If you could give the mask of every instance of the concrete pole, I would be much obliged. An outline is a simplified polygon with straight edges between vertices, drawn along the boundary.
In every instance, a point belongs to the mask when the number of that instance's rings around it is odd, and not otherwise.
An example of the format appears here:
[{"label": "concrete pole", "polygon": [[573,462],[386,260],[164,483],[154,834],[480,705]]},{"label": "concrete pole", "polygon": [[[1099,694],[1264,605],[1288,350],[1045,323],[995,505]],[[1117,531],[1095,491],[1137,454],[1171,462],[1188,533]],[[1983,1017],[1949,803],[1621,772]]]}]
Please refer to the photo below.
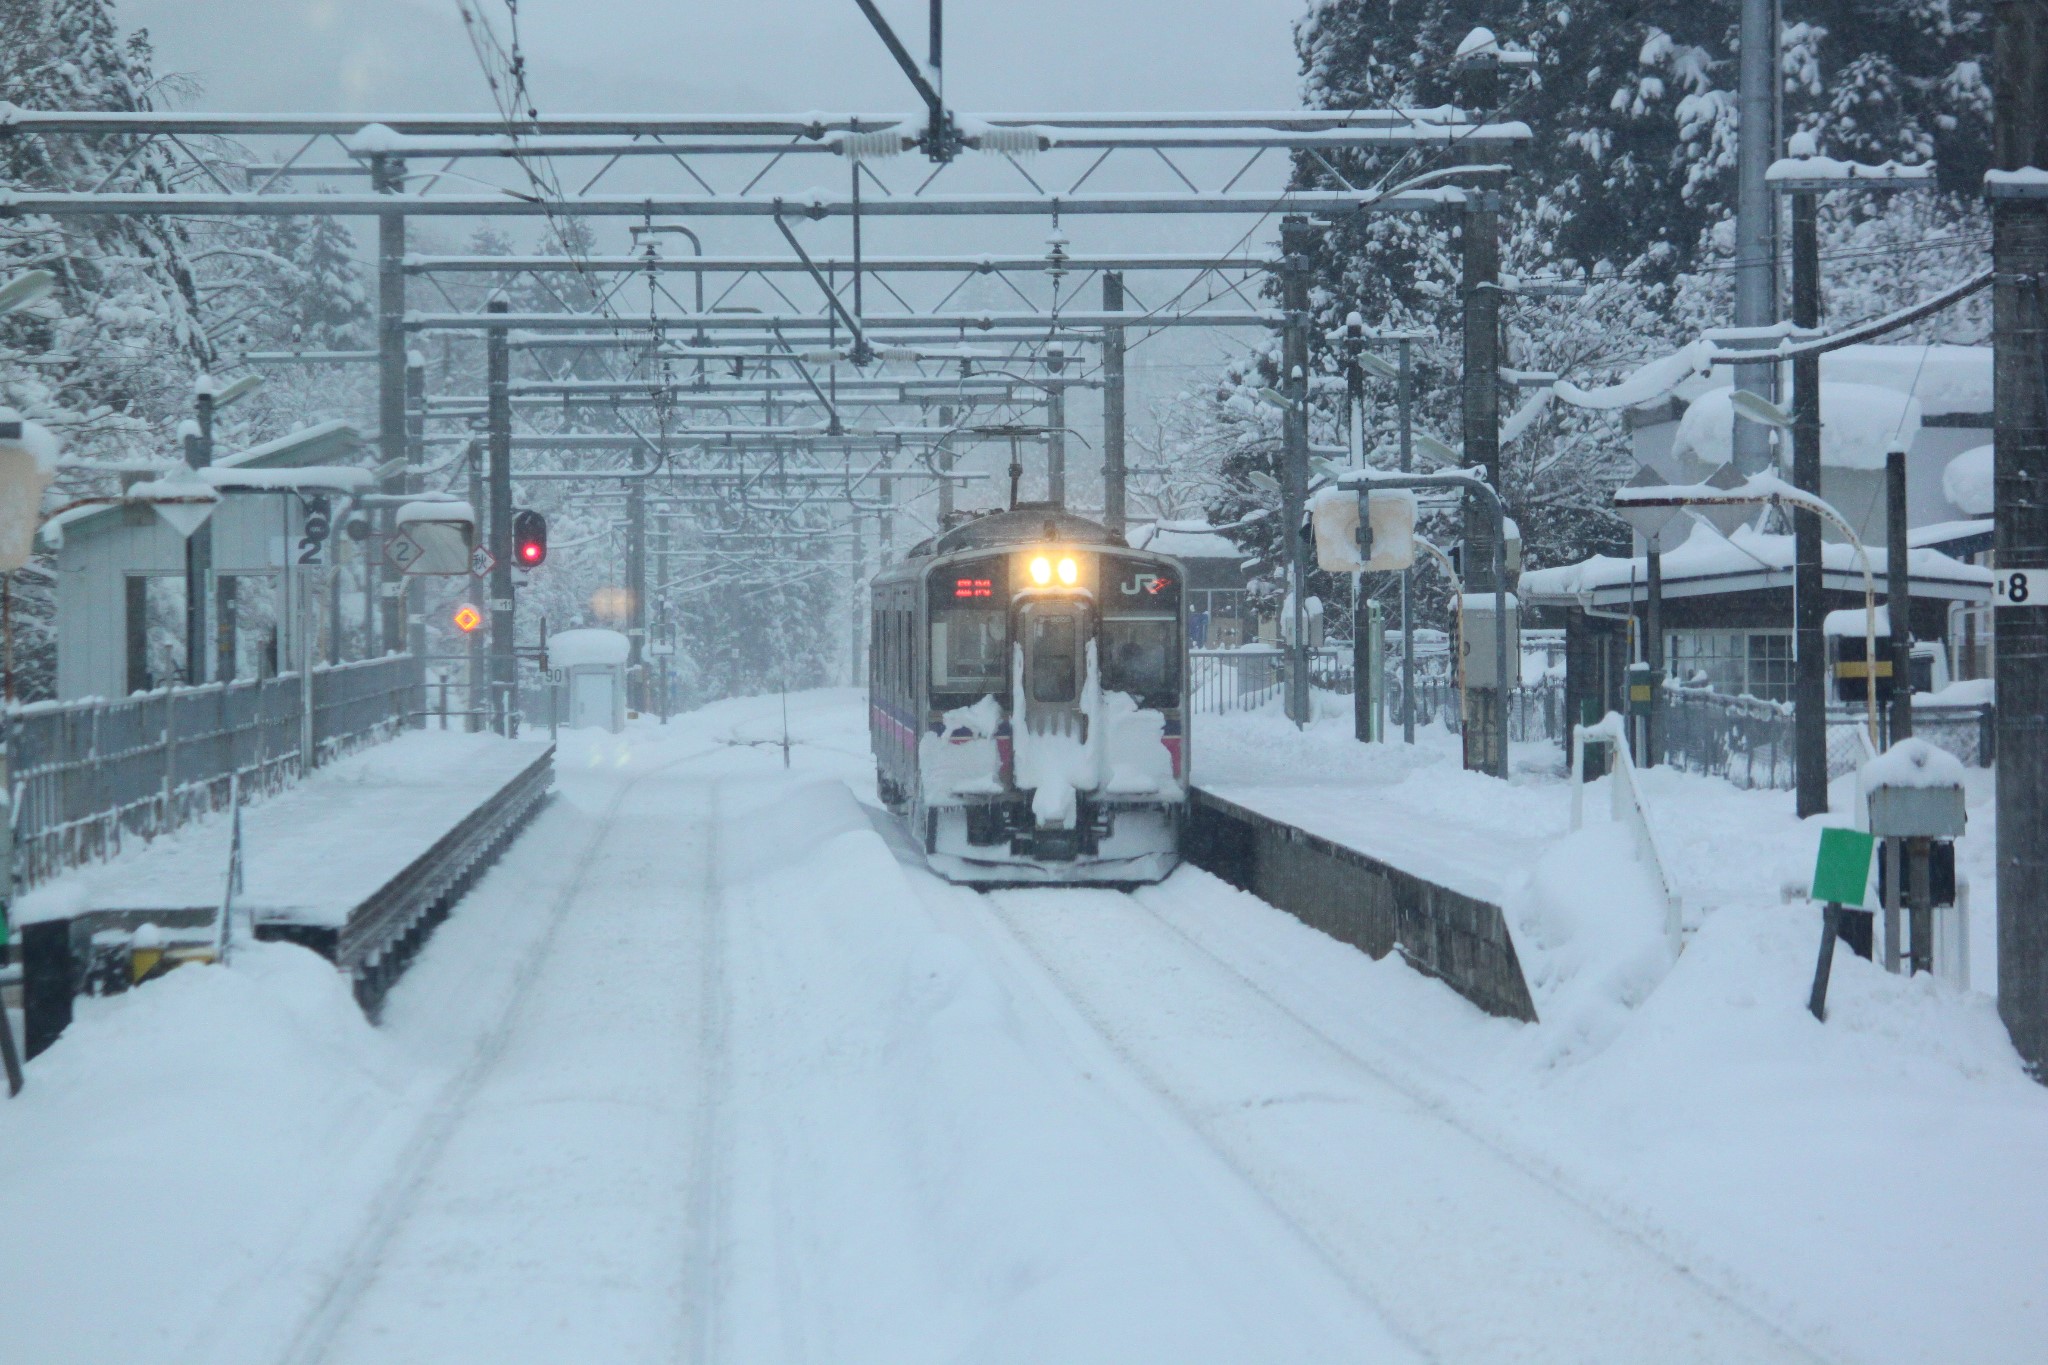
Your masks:
[{"label": "concrete pole", "polygon": [[1305,219],[1290,217],[1283,220],[1281,281],[1284,311],[1281,390],[1289,403],[1283,421],[1281,552],[1286,561],[1292,606],[1292,638],[1287,650],[1286,714],[1300,727],[1310,721],[1312,701],[1307,634],[1308,549],[1299,532],[1305,507],[1308,472],[1307,372],[1308,368],[1309,286],[1307,253],[1311,229]]},{"label": "concrete pole", "polygon": [[[627,633],[629,643],[628,674],[628,707],[636,712],[647,710],[647,593],[648,581],[646,479],[633,479],[627,485],[627,535],[625,551],[625,586],[628,608]],[[631,453],[631,468],[637,471],[646,468],[645,446],[636,446]]]},{"label": "concrete pole", "polygon": [[[955,493],[953,481],[949,479],[940,479],[937,492],[938,512],[938,533],[942,534],[950,527],[955,511]],[[941,474],[953,470],[955,457],[948,440],[940,442],[934,453],[934,466]],[[951,430],[954,419],[954,409],[950,406],[941,406],[938,413],[940,427]]]},{"label": "concrete pole", "polygon": [[[423,477],[415,471],[423,464],[424,446],[426,369],[424,355],[414,351],[408,353],[405,374],[405,456],[408,469],[403,478],[406,492],[421,492]],[[427,707],[426,676],[427,631],[425,617],[424,584],[416,577],[404,579],[405,595],[402,600],[406,621],[407,648],[414,660],[412,671],[419,698],[412,710],[417,714],[416,727],[425,728]]]},{"label": "concrete pole", "polygon": [[[1737,200],[1735,279],[1737,327],[1763,327],[1777,321],[1775,204],[1764,174],[1779,152],[1777,105],[1779,0],[1742,0],[1739,34]],[[1737,416],[1734,433],[1734,464],[1744,474],[1767,470],[1770,460],[1769,429]],[[1776,399],[1776,366],[1766,364],[1735,367],[1735,386]]]},{"label": "concrete pole", "polygon": [[[212,574],[212,529],[210,518],[185,541],[186,621],[186,681],[191,684],[207,682],[207,602]],[[196,394],[197,436],[185,443],[185,458],[191,469],[204,468],[212,463],[215,401],[211,392]]]},{"label": "concrete pole", "polygon": [[[1491,486],[1500,492],[1500,293],[1499,189],[1487,185],[1467,191],[1461,230],[1463,328],[1462,439],[1466,466],[1480,468]],[[1505,772],[1506,735],[1494,722],[1502,713],[1511,660],[1500,658],[1501,673],[1492,679],[1467,679],[1465,714],[1462,719],[1463,762],[1468,771]],[[1468,594],[1494,591],[1496,574],[1495,519],[1474,499],[1466,498],[1464,521],[1464,589]],[[1489,52],[1466,63],[1461,72],[1462,99],[1468,109],[1484,112],[1498,106],[1498,58]],[[1484,159],[1483,153],[1467,151],[1466,159]]]},{"label": "concrete pole", "polygon": [[[1795,664],[1794,699],[1796,809],[1801,819],[1828,810],[1826,678],[1821,518],[1810,510],[1793,512],[1795,547],[1794,594]],[[1819,328],[1821,304],[1817,193],[1802,190],[1791,197],[1792,323],[1803,330]],[[1793,483],[1798,489],[1818,495],[1822,492],[1820,377],[1820,358],[1814,353],[1793,361]]]},{"label": "concrete pole", "polygon": [[[515,629],[510,535],[511,507],[511,409],[509,399],[510,350],[508,333],[502,325],[487,332],[488,465],[486,473],[488,502],[487,537],[481,540],[496,560],[489,574],[490,671],[490,708],[499,734],[510,734],[511,689],[516,680]],[[495,298],[486,306],[490,313],[502,314],[510,310],[507,301]]]},{"label": "concrete pole", "polygon": [[1893,744],[1912,735],[1910,585],[1908,534],[1908,507],[1905,450],[1895,447],[1886,456],[1887,495],[1886,516],[1887,554],[1887,596],[1890,627],[1888,650],[1892,666],[1892,696],[1890,712],[1890,740]]},{"label": "concrete pole", "polygon": [[[488,664],[484,631],[470,631],[466,636],[467,662],[467,708],[470,712],[464,728],[468,732],[475,733],[483,728],[483,716],[488,710]],[[469,445],[466,458],[468,481],[467,496],[471,506],[480,516],[486,504],[483,443],[472,440]]]},{"label": "concrete pole", "polygon": [[[1121,326],[1104,328],[1102,345],[1104,442],[1103,449],[1104,524],[1116,538],[1124,537],[1127,527],[1126,488],[1126,416],[1125,331]],[[1121,272],[1105,272],[1102,283],[1104,312],[1121,312],[1124,307],[1124,278]]]},{"label": "concrete pole", "polygon": [[[1403,734],[1404,744],[1415,744],[1416,717],[1415,694],[1415,648],[1412,604],[1413,572],[1411,568],[1402,571],[1400,608],[1403,639],[1403,687],[1404,707]],[[1411,379],[1412,343],[1404,338],[1399,343],[1398,409],[1399,413],[1400,469],[1403,473],[1412,472],[1412,384]]]},{"label": "concrete pole", "polygon": [[1051,362],[1048,367],[1052,372],[1047,389],[1047,441],[1046,500],[1063,509],[1066,504],[1066,407],[1065,386],[1057,376],[1064,367],[1063,362]]},{"label": "concrete pole", "polygon": [[869,626],[870,613],[864,574],[864,550],[860,514],[855,510],[849,517],[850,608],[849,613],[849,686],[866,687],[867,681],[863,667],[863,652]]},{"label": "concrete pole", "polygon": [[1662,555],[1661,536],[1648,540],[1646,550],[1647,586],[1646,596],[1644,658],[1650,667],[1651,699],[1643,720],[1643,747],[1638,759],[1641,766],[1655,766],[1658,761],[1658,727],[1665,657],[1662,629]]},{"label": "concrete pole", "polygon": [[[406,290],[403,262],[406,246],[406,220],[403,211],[395,210],[378,214],[378,462],[391,472],[383,480],[383,492],[398,493],[406,487],[402,471],[406,456],[406,392],[408,355],[404,325]],[[380,595],[382,652],[397,652],[405,647],[406,599],[398,595]],[[386,155],[371,158],[371,185],[376,193],[397,194],[403,189],[404,163]],[[404,580],[379,554],[377,563],[389,582],[405,587]]]},{"label": "concrete pole", "polygon": [[[2040,776],[2048,767],[2048,611],[2031,603],[2001,605],[1993,612],[1996,650],[1998,975],[1999,1009],[2019,1053],[2037,1079],[2048,1079],[2048,863],[2048,799]],[[2048,569],[2048,284],[2048,198],[1996,198],[1993,203],[1995,419],[1995,561],[1999,569]],[[2001,0],[1995,11],[1993,82],[1995,101],[1994,165],[1999,169],[2048,168],[2048,1]]]}]

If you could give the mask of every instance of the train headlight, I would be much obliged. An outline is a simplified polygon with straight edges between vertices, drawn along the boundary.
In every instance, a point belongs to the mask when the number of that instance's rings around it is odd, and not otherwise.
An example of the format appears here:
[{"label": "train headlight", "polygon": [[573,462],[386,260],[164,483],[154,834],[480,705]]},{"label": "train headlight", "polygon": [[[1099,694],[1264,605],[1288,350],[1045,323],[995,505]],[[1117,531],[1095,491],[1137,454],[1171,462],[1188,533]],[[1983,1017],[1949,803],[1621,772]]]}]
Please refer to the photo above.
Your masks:
[{"label": "train headlight", "polygon": [[1037,556],[1031,562],[1029,568],[1030,575],[1035,584],[1042,585],[1050,584],[1053,574],[1053,568],[1050,560],[1044,556]]},{"label": "train headlight", "polygon": [[1070,557],[1063,557],[1057,563],[1057,573],[1060,583],[1067,586],[1072,586],[1077,583],[1078,573],[1078,568],[1075,560]]}]

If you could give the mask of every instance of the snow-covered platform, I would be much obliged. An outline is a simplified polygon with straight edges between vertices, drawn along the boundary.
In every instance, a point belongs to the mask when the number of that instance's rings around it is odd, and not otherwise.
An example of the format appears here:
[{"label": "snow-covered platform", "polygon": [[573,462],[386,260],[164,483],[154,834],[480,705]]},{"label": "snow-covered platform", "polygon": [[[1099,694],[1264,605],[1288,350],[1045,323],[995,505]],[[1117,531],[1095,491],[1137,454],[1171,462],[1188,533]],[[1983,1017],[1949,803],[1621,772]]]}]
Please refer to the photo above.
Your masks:
[{"label": "snow-covered platform", "polygon": [[[315,947],[360,980],[482,860],[543,796],[549,783],[552,750],[546,743],[420,730],[348,756],[316,771],[308,780],[243,809],[242,882],[233,904],[262,937],[288,938]],[[175,936],[211,933],[225,896],[233,821],[221,815],[159,839],[120,857],[65,874],[23,896],[16,909],[19,923],[71,920],[75,945],[97,931],[132,930],[147,922]],[[366,1004],[389,982],[378,981]]]}]

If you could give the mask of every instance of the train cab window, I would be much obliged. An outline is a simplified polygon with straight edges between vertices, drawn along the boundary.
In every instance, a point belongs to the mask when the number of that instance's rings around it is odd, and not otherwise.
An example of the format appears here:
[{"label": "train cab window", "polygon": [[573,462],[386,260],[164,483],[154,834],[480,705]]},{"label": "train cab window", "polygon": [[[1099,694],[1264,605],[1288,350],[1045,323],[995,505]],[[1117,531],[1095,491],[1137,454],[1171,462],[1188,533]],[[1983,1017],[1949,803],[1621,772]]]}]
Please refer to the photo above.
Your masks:
[{"label": "train cab window", "polygon": [[1035,702],[1058,704],[1072,703],[1078,696],[1080,680],[1080,635],[1077,618],[1071,613],[1026,616],[1026,685],[1030,699]]},{"label": "train cab window", "polygon": [[1143,703],[1145,699],[1177,692],[1180,655],[1178,621],[1173,615],[1105,618],[1100,627],[1101,670],[1104,690],[1130,693]]},{"label": "train cab window", "polygon": [[931,666],[933,691],[945,692],[1001,692],[1006,680],[1007,625],[1004,613],[1000,609],[972,608],[934,609],[931,626]]}]

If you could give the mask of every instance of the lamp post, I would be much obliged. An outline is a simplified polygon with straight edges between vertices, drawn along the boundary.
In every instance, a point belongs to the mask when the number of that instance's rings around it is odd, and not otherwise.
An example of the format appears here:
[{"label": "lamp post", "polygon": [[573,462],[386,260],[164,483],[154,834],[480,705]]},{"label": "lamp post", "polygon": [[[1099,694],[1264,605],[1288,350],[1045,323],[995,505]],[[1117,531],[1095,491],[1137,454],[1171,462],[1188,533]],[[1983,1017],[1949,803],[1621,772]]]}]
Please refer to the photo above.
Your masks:
[{"label": "lamp post", "polygon": [[[206,599],[212,577],[211,526],[203,524],[185,540],[186,631],[185,672],[188,684],[206,682],[207,635]],[[213,460],[215,414],[257,388],[263,380],[256,375],[244,375],[222,386],[212,376],[202,374],[193,383],[196,421],[185,430],[184,459],[193,471],[210,466]]]}]

